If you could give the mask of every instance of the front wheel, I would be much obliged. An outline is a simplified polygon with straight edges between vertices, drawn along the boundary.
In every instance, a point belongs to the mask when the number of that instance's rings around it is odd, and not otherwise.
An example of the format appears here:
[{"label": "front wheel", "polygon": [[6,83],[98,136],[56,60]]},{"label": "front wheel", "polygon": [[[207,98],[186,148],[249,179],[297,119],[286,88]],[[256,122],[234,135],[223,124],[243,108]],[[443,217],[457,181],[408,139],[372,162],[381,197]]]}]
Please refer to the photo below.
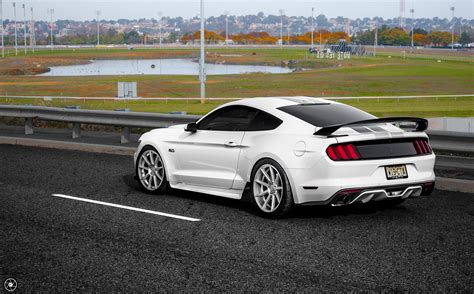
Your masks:
[{"label": "front wheel", "polygon": [[148,192],[156,193],[165,191],[168,185],[166,177],[165,168],[163,161],[161,157],[156,149],[150,146],[147,146],[143,148],[138,157],[136,167],[136,172],[139,184],[140,184],[141,188]]},{"label": "front wheel", "polygon": [[278,163],[270,159],[264,159],[257,163],[257,164],[253,170],[251,178],[252,190],[252,202],[263,216],[271,218],[281,218],[289,213],[293,206],[293,198],[290,185],[286,175],[284,171]]}]

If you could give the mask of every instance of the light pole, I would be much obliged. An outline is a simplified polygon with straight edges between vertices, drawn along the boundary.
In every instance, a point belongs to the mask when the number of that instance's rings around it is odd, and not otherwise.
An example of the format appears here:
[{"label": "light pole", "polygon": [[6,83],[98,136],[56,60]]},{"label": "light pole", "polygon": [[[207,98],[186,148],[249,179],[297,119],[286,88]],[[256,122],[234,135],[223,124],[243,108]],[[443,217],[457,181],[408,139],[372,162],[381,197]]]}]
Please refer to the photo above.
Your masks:
[{"label": "light pole", "polygon": [[27,31],[26,12],[25,4],[22,4],[22,6],[24,14],[24,52],[26,56],[27,52],[27,37],[26,35]]},{"label": "light pole", "polygon": [[158,14],[158,18],[159,34],[159,45],[161,48],[162,42],[162,29],[161,25],[162,17],[162,12],[160,11],[156,14]]},{"label": "light pole", "polygon": [[54,9],[49,9],[48,8],[47,13],[50,14],[50,37],[51,47],[51,51],[55,50],[54,49],[53,34],[53,19]]},{"label": "light pole", "polygon": [[101,46],[100,45],[100,25],[99,18],[101,14],[101,11],[100,10],[96,10],[95,13],[97,17],[96,19],[97,25],[97,47]]},{"label": "light pole", "polygon": [[4,29],[3,12],[3,0],[0,0],[0,15],[1,33],[1,37],[2,53],[2,57],[3,59],[5,55],[4,44]]},{"label": "light pole", "polygon": [[314,48],[314,7],[312,7],[311,24],[311,48]]},{"label": "light pole", "polygon": [[225,43],[227,46],[229,42],[228,41],[228,19],[229,11],[224,11],[225,17]]},{"label": "light pole", "polygon": [[284,10],[280,9],[279,11],[281,20],[280,27],[280,45],[282,48],[283,44],[283,18]]},{"label": "light pole", "polygon": [[411,32],[411,46],[413,49],[414,45],[414,14],[415,10],[412,8],[410,11],[412,15]]},{"label": "light pole", "polygon": [[18,46],[17,31],[17,27],[16,10],[16,4],[17,3],[13,2],[14,14],[14,24],[15,40],[15,51],[16,57],[18,54]]},{"label": "light pole", "polygon": [[321,29],[318,25],[317,22],[317,17],[316,20],[316,24],[318,27],[319,31],[319,50],[322,50],[322,33]]},{"label": "light pole", "polygon": [[201,103],[204,104],[205,102],[205,84],[206,80],[205,69],[205,32],[204,27],[205,23],[204,14],[204,0],[200,0],[200,22],[201,20],[200,27],[200,91]]},{"label": "light pole", "polygon": [[31,7],[31,16],[30,33],[30,46],[32,49],[33,53],[35,52],[36,40],[35,33],[35,29],[34,14],[33,7]]},{"label": "light pole", "polygon": [[375,31],[374,36],[374,58],[376,55],[376,48],[378,44],[378,24],[377,20],[374,20]]},{"label": "light pole", "polygon": [[454,49],[454,14],[455,8],[453,5],[450,9],[452,12],[452,47],[451,45],[453,51]]},{"label": "light pole", "polygon": [[287,44],[290,45],[290,27],[291,25],[290,18],[288,19],[288,23],[287,30],[288,40]]}]

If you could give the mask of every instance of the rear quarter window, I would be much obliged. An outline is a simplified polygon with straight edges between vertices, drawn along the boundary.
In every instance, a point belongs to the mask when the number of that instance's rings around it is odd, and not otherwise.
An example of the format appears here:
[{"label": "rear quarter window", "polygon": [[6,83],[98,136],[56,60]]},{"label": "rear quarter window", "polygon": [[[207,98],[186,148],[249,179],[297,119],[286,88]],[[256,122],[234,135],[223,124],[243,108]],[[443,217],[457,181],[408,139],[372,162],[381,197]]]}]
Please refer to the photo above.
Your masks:
[{"label": "rear quarter window", "polygon": [[258,113],[252,121],[249,126],[247,130],[250,131],[264,131],[276,129],[282,122],[283,121],[278,118],[274,117],[274,116],[262,111],[259,111]]}]

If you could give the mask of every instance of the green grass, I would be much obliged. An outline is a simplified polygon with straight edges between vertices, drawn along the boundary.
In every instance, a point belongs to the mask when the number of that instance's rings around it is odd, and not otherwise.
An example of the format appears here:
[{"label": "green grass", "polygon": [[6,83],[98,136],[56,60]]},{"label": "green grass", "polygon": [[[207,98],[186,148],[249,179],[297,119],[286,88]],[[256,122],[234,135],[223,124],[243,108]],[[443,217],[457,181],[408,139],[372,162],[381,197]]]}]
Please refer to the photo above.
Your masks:
[{"label": "green grass", "polygon": [[[231,48],[207,49],[209,62],[220,62],[246,64],[260,64],[279,65],[290,60],[295,60],[299,67],[310,70],[286,74],[256,74],[208,76],[206,90],[207,97],[241,98],[267,96],[313,96],[317,97],[372,96],[435,95],[460,94],[474,94],[474,54],[465,52],[433,51],[421,51],[414,54],[402,54],[401,50],[384,50],[375,57],[355,57],[345,60],[321,60],[310,54],[304,48]],[[117,81],[137,81],[139,97],[167,97],[172,98],[199,97],[199,82],[197,76],[106,76],[84,77],[50,77],[34,75],[22,75],[0,74],[0,96],[19,95],[101,97],[111,97],[116,96]],[[91,59],[148,58],[196,57],[198,53],[197,49],[144,49],[134,50],[101,48],[95,49],[58,50],[54,51],[42,50],[33,55],[6,58],[0,61],[0,69],[30,69],[34,67],[46,68],[53,65],[84,63]],[[430,117],[439,116],[473,116],[474,105],[472,97],[463,99],[393,100],[351,100],[345,102],[368,111],[378,116],[397,115],[409,115]],[[203,105],[195,101],[142,102],[66,101],[56,100],[52,102],[20,100],[8,101],[2,99],[0,103],[23,103],[42,104],[61,107],[72,104],[79,104],[82,108],[101,109],[130,108],[135,111],[167,112],[179,110],[202,114],[224,102],[218,101],[209,102]],[[239,56],[224,56],[230,54]]]}]

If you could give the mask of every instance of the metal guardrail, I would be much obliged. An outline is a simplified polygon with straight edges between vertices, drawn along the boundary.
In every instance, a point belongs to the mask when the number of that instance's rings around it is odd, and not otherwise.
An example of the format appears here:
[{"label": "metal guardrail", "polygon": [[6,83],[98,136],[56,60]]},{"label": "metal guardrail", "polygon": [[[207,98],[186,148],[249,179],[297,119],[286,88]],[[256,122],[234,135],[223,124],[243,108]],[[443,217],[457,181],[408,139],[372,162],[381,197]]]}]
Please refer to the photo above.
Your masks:
[{"label": "metal guardrail", "polygon": [[134,127],[157,128],[167,127],[172,125],[189,123],[198,120],[200,116],[191,115],[171,114],[148,113],[121,111],[88,110],[78,109],[69,109],[48,107],[36,106],[8,105],[0,105],[0,116],[23,118],[25,119],[25,134],[33,134],[33,118],[44,120],[69,122],[73,124],[72,137],[76,138],[80,137],[80,123],[91,124],[116,126],[122,128],[122,134],[121,143],[127,143],[130,141],[130,128]]},{"label": "metal guardrail", "polygon": [[429,129],[433,131],[439,131],[459,133],[469,133],[474,135],[474,117],[440,117],[436,118],[428,118],[429,124]]},{"label": "metal guardrail", "polygon": [[441,151],[449,153],[465,154],[469,154],[474,155],[474,133],[457,132],[445,131],[434,130],[430,130],[427,132],[430,138],[430,143],[432,148],[437,151]]},{"label": "metal guardrail", "polygon": [[[72,137],[76,138],[80,137],[80,123],[86,124],[107,125],[121,127],[122,131],[121,142],[126,143],[130,142],[130,128],[136,127],[153,128],[160,128],[167,127],[172,125],[189,123],[197,120],[202,116],[194,115],[172,114],[148,113],[121,111],[88,110],[80,109],[71,109],[37,106],[11,105],[0,105],[0,116],[23,118],[25,119],[25,134],[33,134],[33,118],[44,120],[68,122],[73,124],[72,133]],[[433,148],[439,150],[474,154],[474,133],[449,132],[436,130],[428,130]]]}]

